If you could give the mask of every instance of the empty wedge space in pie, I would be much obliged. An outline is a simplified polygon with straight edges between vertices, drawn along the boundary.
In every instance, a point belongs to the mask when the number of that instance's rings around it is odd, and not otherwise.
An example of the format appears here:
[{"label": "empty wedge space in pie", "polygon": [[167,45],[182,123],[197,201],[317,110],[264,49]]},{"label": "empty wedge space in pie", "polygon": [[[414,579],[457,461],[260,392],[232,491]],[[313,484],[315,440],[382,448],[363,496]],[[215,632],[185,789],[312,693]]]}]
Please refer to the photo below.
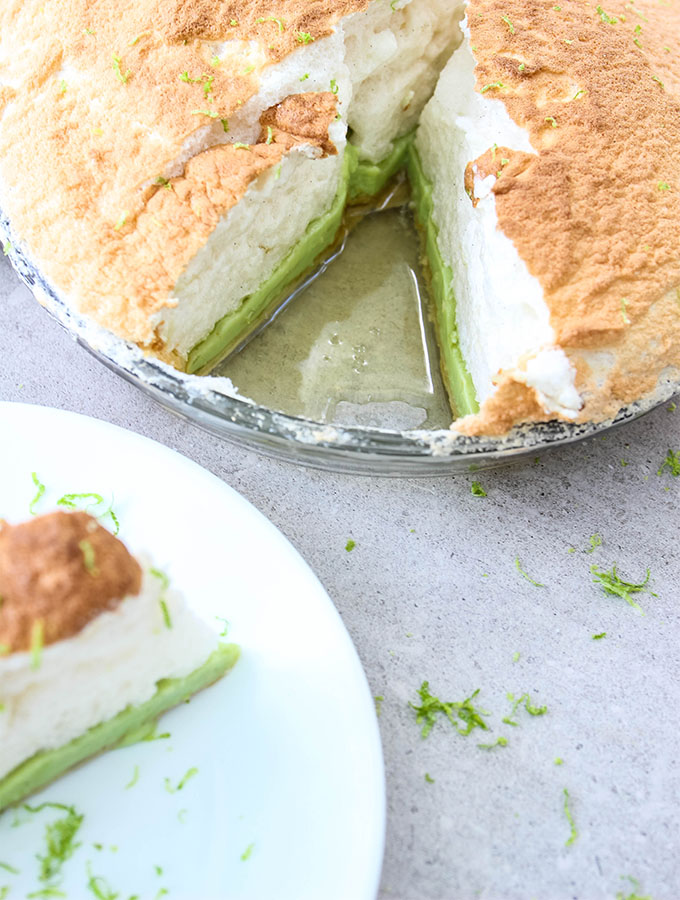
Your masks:
[{"label": "empty wedge space in pie", "polygon": [[396,173],[406,170],[427,266],[443,376],[452,403],[455,431],[471,435],[503,435],[520,423],[560,419],[572,422],[606,421],[629,403],[662,395],[680,376],[680,158],[680,12],[647,0],[593,7],[576,0],[472,0],[467,4],[442,0],[148,0],[121,5],[113,0],[26,0],[2,5],[0,17],[0,226],[9,258],[23,260],[52,294],[85,317],[182,371],[206,374],[270,316],[338,237],[351,204],[374,205]]}]

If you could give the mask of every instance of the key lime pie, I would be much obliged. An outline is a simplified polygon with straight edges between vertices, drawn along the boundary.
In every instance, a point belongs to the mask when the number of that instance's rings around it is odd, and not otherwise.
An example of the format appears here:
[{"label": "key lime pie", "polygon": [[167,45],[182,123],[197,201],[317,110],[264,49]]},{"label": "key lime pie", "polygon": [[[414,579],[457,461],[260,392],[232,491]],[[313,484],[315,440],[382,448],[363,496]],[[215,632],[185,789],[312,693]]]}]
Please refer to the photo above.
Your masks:
[{"label": "key lime pie", "polygon": [[503,435],[520,423],[558,419],[569,422],[603,421],[680,377],[680,158],[680,11],[648,0],[612,0],[602,7],[575,0],[266,0],[144,0],[121,10],[115,0],[25,0],[0,9],[0,206],[8,253],[27,262],[45,293],[162,360],[188,373],[206,373],[268,317],[337,238],[347,205],[377,197],[394,174],[406,168],[427,258],[442,369],[455,414],[454,431],[471,435]]},{"label": "key lime pie", "polygon": [[192,613],[181,594],[169,588],[165,575],[134,558],[120,541],[84,512],[55,512],[16,526],[3,524],[0,535],[0,810],[21,800],[96,753],[150,735],[160,714],[222,677],[238,660],[238,647],[219,642],[216,632]]}]

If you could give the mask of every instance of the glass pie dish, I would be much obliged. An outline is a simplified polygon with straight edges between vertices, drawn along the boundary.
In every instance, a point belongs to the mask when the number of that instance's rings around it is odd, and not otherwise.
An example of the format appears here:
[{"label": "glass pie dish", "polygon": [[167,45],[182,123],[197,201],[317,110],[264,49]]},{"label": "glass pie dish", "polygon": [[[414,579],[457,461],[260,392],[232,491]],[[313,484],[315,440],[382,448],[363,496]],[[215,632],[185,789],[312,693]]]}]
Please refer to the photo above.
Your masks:
[{"label": "glass pie dish", "polygon": [[290,462],[339,472],[411,476],[445,475],[494,467],[600,433],[644,414],[672,397],[680,387],[670,379],[660,384],[655,394],[625,408],[612,420],[601,423],[573,424],[558,420],[524,426],[501,438],[464,437],[448,429],[453,417],[439,371],[438,353],[428,312],[428,296],[419,260],[419,243],[407,206],[395,206],[368,214],[294,290],[272,317],[210,375],[188,375],[175,369],[86,320],[64,304],[20,252],[12,252],[12,265],[37,298],[97,359],[175,413],[215,435]]}]

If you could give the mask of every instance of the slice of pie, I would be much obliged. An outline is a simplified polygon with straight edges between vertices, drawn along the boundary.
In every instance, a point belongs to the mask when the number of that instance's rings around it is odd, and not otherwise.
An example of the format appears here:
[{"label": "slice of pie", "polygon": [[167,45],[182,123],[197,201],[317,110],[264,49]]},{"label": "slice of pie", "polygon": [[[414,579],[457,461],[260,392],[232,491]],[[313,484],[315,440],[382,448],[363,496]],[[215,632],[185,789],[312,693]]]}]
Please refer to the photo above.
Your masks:
[{"label": "slice of pie", "polygon": [[121,15],[116,0],[26,0],[0,9],[0,210],[9,252],[45,303],[53,297],[181,370],[204,374],[266,320],[341,232],[346,204],[371,200],[406,164],[426,247],[444,376],[456,416],[455,429],[470,434],[504,434],[516,424],[539,420],[604,421],[632,402],[659,396],[680,378],[680,160],[674,150],[680,142],[680,11],[645,0],[592,7],[575,0],[390,0],[141,0]]},{"label": "slice of pie", "polygon": [[472,0],[467,9],[463,43],[449,61],[423,114],[409,165],[419,216],[426,233],[442,359],[451,396],[460,414],[471,413],[455,427],[470,434],[503,434],[513,423],[558,418],[570,421],[607,420],[625,406],[680,380],[680,158],[669,149],[680,139],[680,8],[660,8],[648,0],[629,4],[613,1],[597,8],[572,0],[565,3]]},{"label": "slice of pie", "polygon": [[190,610],[181,594],[169,588],[164,574],[135,559],[120,541],[84,512],[55,512],[16,526],[3,524],[0,535],[0,809],[15,804],[96,753],[151,735],[159,715],[225,675],[239,657],[238,646],[221,643],[215,631]]}]

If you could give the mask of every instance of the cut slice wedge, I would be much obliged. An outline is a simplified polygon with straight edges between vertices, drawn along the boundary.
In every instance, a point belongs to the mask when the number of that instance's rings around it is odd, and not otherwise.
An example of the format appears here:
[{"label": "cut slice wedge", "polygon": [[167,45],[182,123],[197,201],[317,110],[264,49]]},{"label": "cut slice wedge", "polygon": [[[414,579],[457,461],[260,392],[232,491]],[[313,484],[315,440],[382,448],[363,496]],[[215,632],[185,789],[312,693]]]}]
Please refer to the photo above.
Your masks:
[{"label": "cut slice wedge", "polygon": [[153,697],[143,704],[126,708],[111,719],[95,726],[63,747],[38,753],[18,766],[0,781],[0,811],[27,798],[84,761],[104,751],[127,745],[143,738],[151,733],[157,720],[163,713],[187,700],[190,696],[214,683],[235,665],[241,652],[236,644],[221,644],[201,666],[183,678],[161,680]]}]

